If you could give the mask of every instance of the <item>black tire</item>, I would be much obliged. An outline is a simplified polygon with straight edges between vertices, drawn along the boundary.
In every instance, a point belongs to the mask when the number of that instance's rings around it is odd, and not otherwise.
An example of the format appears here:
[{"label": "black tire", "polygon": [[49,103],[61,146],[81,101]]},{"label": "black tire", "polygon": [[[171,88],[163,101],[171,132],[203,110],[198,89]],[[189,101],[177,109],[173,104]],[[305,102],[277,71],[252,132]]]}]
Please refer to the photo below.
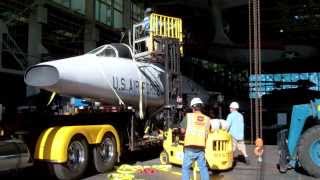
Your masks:
[{"label": "black tire", "polygon": [[169,156],[167,152],[166,151],[162,151],[160,154],[160,163],[164,165],[170,164],[169,163]]},{"label": "black tire", "polygon": [[[300,163],[305,170],[311,175],[315,177],[320,177],[320,162],[319,151],[314,153],[318,153],[319,154],[315,156],[317,157],[312,157],[312,156],[310,152],[314,152],[314,146],[315,142],[317,146],[316,146],[318,150],[319,150],[320,142],[320,125],[313,126],[315,127],[310,128],[304,132],[300,140],[300,142],[298,148],[298,156]],[[313,147],[313,151],[311,150]]]},{"label": "black tire", "polygon": [[287,141],[288,133],[287,129],[280,131],[277,135],[277,140],[278,140],[277,144],[278,146],[279,160],[277,165],[278,171],[282,173],[286,173],[288,169],[288,162],[289,157],[288,146],[286,142]]},{"label": "black tire", "polygon": [[287,164],[288,164],[287,161],[287,155],[282,152],[279,152],[279,164],[278,162],[277,167],[280,173],[286,173],[288,171]]},{"label": "black tire", "polygon": [[107,133],[102,140],[100,144],[96,145],[93,149],[93,156],[94,164],[96,171],[101,173],[102,172],[110,171],[114,166],[117,160],[117,146],[116,141],[114,137],[111,133]]},{"label": "black tire", "polygon": [[83,138],[79,137],[73,137],[68,146],[68,158],[66,163],[60,164],[52,164],[52,169],[55,176],[59,179],[69,179],[67,180],[74,179],[78,179],[82,176],[85,171],[87,167],[88,161],[88,145],[86,141]]}]

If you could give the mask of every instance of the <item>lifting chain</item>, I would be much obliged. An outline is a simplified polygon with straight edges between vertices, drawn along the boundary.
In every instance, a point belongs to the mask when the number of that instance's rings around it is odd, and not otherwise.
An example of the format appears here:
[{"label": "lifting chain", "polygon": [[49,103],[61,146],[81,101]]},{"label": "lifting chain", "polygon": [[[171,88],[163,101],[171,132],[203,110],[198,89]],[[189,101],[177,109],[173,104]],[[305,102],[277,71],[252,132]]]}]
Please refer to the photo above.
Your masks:
[{"label": "lifting chain", "polygon": [[260,16],[260,0],[249,0],[248,7],[249,5],[249,13],[248,19],[249,17],[249,56],[250,68],[249,66],[250,75],[255,75],[255,87],[256,87],[255,91],[256,95],[254,100],[250,98],[250,106],[251,112],[250,110],[251,132],[251,142],[253,145],[254,124],[255,126],[255,139],[256,137],[255,144],[256,146],[254,150],[254,154],[258,157],[258,161],[261,162],[263,153],[263,143],[262,136],[263,138],[262,123],[262,99],[260,94],[261,88],[261,79],[259,79],[261,72],[261,49]]}]

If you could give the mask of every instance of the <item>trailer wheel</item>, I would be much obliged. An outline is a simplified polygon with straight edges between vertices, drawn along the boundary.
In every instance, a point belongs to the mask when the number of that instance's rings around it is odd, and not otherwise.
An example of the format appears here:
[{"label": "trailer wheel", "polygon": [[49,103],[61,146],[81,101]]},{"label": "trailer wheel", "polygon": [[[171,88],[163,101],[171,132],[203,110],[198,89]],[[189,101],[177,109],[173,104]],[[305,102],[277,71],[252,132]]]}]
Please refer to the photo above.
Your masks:
[{"label": "trailer wheel", "polygon": [[299,160],[303,168],[311,175],[315,177],[320,177],[320,125],[317,125],[305,131],[301,138],[298,148],[298,154]]},{"label": "trailer wheel", "polygon": [[109,133],[107,133],[102,140],[102,142],[95,147],[93,149],[93,156],[95,168],[97,172],[105,172],[111,170],[114,166],[116,162],[117,158],[117,148],[116,141],[113,135]]},{"label": "trailer wheel", "polygon": [[52,164],[52,167],[54,175],[59,179],[78,179],[82,176],[86,169],[88,162],[88,146],[86,141],[82,138],[78,137],[73,137],[68,147],[68,158],[66,163],[60,164]]},{"label": "trailer wheel", "polygon": [[160,163],[164,165],[169,164],[169,156],[167,152],[166,151],[162,151],[160,154]]}]

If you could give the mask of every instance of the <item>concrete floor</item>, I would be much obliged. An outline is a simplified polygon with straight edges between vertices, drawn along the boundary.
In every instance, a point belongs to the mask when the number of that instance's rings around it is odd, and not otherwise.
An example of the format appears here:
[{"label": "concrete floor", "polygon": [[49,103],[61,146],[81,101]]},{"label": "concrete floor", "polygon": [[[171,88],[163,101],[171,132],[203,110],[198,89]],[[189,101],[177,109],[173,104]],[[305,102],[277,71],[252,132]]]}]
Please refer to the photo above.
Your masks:
[{"label": "concrete floor", "polygon": [[[279,173],[276,167],[278,161],[278,157],[277,146],[265,146],[265,151],[263,162],[260,167],[256,161],[253,156],[253,150],[254,146],[249,145],[247,150],[250,158],[250,165],[247,165],[242,162],[237,162],[234,168],[227,171],[219,172],[210,172],[210,176],[212,180],[316,180],[301,171],[290,170],[288,173],[284,174]],[[118,166],[122,164],[141,165],[145,166],[150,165],[159,165],[160,163],[159,156],[161,149],[150,149],[143,151],[130,153],[123,157],[120,164]],[[36,168],[29,168],[25,170],[13,172],[9,175],[0,175],[0,179],[44,179],[49,180],[54,179],[47,171],[43,171]],[[181,176],[176,174],[181,174],[181,166],[173,166],[170,172],[163,172],[159,171],[151,175],[140,174],[136,174],[134,180],[180,180]],[[83,179],[88,180],[107,180],[108,173],[98,174],[93,173],[95,172],[88,172]]]},{"label": "concrete floor", "polygon": [[[210,176],[212,180],[312,180],[316,179],[306,175],[302,172],[298,172],[294,170],[287,171],[289,172],[285,174],[279,173],[276,167],[277,162],[278,158],[277,146],[265,146],[265,152],[263,162],[262,164],[258,164],[256,160],[253,156],[253,150],[254,146],[248,145],[248,153],[250,157],[250,165],[245,164],[242,162],[237,162],[235,167],[230,170],[222,172],[210,172]],[[172,172],[181,173],[181,166],[173,166],[171,172],[161,172],[159,171],[154,174],[150,175],[135,175],[135,179],[144,180],[164,180],[168,179],[173,180],[177,180],[182,179],[180,175],[173,174]],[[146,158],[147,159],[141,161],[137,160],[128,164],[139,165],[153,165],[160,164],[159,157],[150,157],[150,159]],[[105,174],[101,174],[95,175],[85,178],[85,180],[107,180],[107,173]]]}]

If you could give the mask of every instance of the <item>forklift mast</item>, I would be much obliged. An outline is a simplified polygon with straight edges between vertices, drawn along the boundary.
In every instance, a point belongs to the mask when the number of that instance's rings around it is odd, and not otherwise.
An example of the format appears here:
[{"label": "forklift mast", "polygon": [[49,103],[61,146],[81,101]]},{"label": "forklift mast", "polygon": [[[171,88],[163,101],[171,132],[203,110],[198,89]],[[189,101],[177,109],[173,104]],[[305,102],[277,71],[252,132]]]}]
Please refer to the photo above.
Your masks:
[{"label": "forklift mast", "polygon": [[180,64],[181,56],[183,56],[182,37],[182,20],[179,18],[173,17],[152,13],[150,16],[150,25],[148,30],[144,29],[145,22],[138,23],[133,26],[133,40],[132,47],[134,54],[134,58],[136,61],[153,63],[163,65],[165,72],[165,76],[163,80],[165,85],[165,107],[174,107],[176,104],[178,99],[182,97],[182,90],[181,92],[182,82],[180,68]]}]

